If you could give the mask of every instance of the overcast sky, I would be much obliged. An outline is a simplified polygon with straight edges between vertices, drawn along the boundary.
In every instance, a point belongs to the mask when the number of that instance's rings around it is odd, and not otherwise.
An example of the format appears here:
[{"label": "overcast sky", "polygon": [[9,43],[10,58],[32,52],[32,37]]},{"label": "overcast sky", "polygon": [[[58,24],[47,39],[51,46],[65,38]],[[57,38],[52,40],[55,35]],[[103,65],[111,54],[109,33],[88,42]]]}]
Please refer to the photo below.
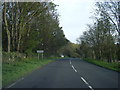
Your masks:
[{"label": "overcast sky", "polygon": [[74,43],[76,43],[76,39],[81,35],[82,35],[82,34],[86,29],[87,28],[86,25],[87,24],[91,23],[93,20],[89,18],[94,14],[90,12],[93,12],[94,5],[95,1],[93,0],[54,0],[54,3],[60,6],[57,7],[58,11],[59,15],[60,13],[60,26],[64,27],[63,28],[64,33],[67,39]]}]

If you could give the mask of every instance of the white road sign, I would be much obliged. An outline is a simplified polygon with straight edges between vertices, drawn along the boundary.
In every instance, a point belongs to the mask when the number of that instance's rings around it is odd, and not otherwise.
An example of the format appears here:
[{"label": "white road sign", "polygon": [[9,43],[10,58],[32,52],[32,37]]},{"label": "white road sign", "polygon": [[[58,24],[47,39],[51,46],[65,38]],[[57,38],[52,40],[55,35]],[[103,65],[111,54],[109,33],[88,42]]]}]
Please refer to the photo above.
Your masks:
[{"label": "white road sign", "polygon": [[43,50],[37,50],[37,53],[43,53],[45,51]]}]

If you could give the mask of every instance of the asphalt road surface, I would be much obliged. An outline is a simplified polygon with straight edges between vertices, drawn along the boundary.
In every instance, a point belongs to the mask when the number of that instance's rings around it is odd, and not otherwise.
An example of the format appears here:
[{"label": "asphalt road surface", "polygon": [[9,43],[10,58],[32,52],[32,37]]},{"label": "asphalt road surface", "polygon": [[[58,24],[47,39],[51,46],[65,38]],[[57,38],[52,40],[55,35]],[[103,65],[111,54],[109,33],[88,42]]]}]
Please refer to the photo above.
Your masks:
[{"label": "asphalt road surface", "polygon": [[56,61],[49,64],[41,68],[34,71],[28,75],[27,75],[14,83],[8,86],[7,88],[88,88],[88,90],[94,90],[96,88],[118,88],[118,74],[117,72],[106,69],[103,68],[89,63],[85,61],[75,58],[67,58],[69,59],[64,59],[56,60]]}]

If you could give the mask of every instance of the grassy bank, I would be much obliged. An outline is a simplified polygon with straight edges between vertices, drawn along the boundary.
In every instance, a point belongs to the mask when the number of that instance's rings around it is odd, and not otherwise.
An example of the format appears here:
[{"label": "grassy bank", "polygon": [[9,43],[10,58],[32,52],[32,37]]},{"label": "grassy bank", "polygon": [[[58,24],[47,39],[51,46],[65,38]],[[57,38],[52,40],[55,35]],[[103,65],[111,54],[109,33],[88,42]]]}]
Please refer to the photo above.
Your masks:
[{"label": "grassy bank", "polygon": [[25,58],[27,59],[22,59],[22,60],[9,63],[3,63],[2,70],[2,81],[3,87],[4,87],[10,84],[23,76],[29,73],[38,68],[42,67],[42,66],[54,61],[56,60],[51,59],[47,59],[39,60],[36,58]]},{"label": "grassy bank", "polygon": [[89,59],[83,59],[86,61],[94,64],[105,68],[119,72],[120,72],[120,61],[119,63],[117,62],[113,62],[109,63],[104,61]]}]

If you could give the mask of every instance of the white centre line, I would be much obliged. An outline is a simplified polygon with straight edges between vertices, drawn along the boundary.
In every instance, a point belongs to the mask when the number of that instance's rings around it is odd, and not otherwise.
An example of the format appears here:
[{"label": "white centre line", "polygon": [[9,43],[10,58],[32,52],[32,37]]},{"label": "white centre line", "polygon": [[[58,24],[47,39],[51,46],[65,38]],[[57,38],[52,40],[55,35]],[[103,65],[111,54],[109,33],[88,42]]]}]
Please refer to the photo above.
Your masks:
[{"label": "white centre line", "polygon": [[[92,90],[95,90],[91,87],[93,86],[90,86],[88,82],[81,76],[82,81]],[[78,71],[74,68],[73,64],[72,67],[75,72],[76,72]],[[70,59],[70,66],[72,64]]]},{"label": "white centre line", "polygon": [[91,87],[93,86],[90,86],[88,82],[82,77],[81,78],[85,84],[87,84],[90,89],[93,90],[95,90]]},{"label": "white centre line", "polygon": [[70,59],[70,63],[71,65],[71,61]]},{"label": "white centre line", "polygon": [[82,76],[81,78],[87,85],[88,83]]},{"label": "white centre line", "polygon": [[87,86],[92,90],[94,90],[91,86]]},{"label": "white centre line", "polygon": [[72,64],[72,68],[73,68],[76,73],[77,71]]},{"label": "white centre line", "polygon": [[[95,90],[91,87],[93,86],[90,86],[88,82],[81,76],[82,81],[92,90]],[[73,64],[72,67],[75,72],[76,72],[78,71],[74,68]],[[71,61],[70,59],[70,64],[72,64]]]}]

